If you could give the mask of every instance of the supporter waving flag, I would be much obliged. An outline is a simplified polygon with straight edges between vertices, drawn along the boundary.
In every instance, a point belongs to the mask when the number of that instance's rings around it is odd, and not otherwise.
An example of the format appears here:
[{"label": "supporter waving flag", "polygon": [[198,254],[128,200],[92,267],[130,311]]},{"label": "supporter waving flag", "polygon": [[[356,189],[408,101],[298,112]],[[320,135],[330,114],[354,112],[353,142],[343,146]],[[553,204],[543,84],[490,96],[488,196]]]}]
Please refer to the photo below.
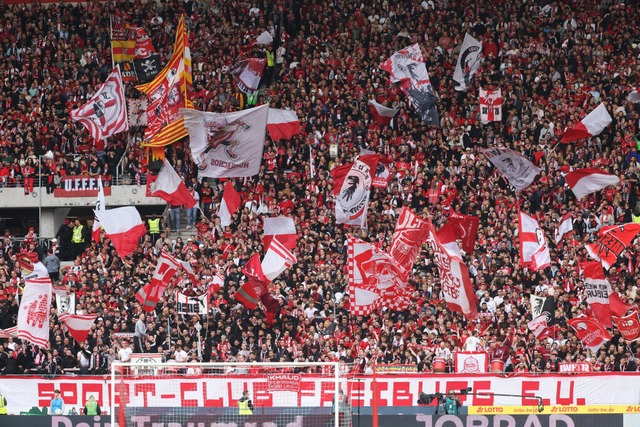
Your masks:
[{"label": "supporter waving flag", "polygon": [[550,256],[543,230],[535,219],[519,210],[519,223],[518,232],[520,244],[520,264],[534,271],[546,268],[550,265]]},{"label": "supporter waving flag", "polygon": [[284,245],[287,249],[291,249],[295,248],[297,240],[297,233],[294,221],[294,219],[290,217],[280,216],[281,217],[268,218],[264,218],[263,245],[267,251],[273,240],[277,240]]},{"label": "supporter waving flag", "polygon": [[480,99],[480,108],[481,120],[483,123],[487,123],[495,121],[500,122],[502,121],[502,94],[500,88],[494,89],[485,88],[487,89],[480,88],[479,101]]},{"label": "supporter waving flag", "polygon": [[411,272],[416,259],[418,256],[420,248],[426,239],[429,228],[429,222],[417,215],[408,208],[404,206],[398,218],[392,238],[391,244],[389,248],[389,254],[406,273]]},{"label": "supporter waving flag", "polygon": [[237,86],[240,91],[247,94],[251,94],[257,91],[266,65],[266,59],[262,58],[249,58],[251,59],[244,60],[235,65],[232,71],[233,74],[239,74]]},{"label": "supporter waving flag", "polygon": [[389,108],[379,103],[373,99],[368,101],[369,108],[372,114],[375,121],[379,124],[383,126],[389,126],[395,116],[399,111],[399,109]]},{"label": "supporter waving flag", "polygon": [[522,190],[530,185],[541,170],[526,158],[509,149],[503,148],[490,148],[481,151],[489,160],[502,174],[513,187],[517,190]]},{"label": "supporter waving flag", "polygon": [[383,62],[379,67],[383,70],[389,72],[390,76],[391,82],[396,83],[406,80],[423,81],[429,81],[428,74],[422,53],[419,44],[416,43],[396,52],[389,58]]},{"label": "supporter waving flag", "polygon": [[166,252],[162,251],[158,259],[155,270],[150,282],[143,286],[137,293],[136,298],[142,305],[142,310],[149,312],[154,310],[165,291],[168,285],[178,269],[182,266],[181,262]]},{"label": "supporter waving flag", "polygon": [[[370,190],[378,161],[378,155],[369,155],[360,157],[353,164],[344,177],[339,177],[338,180],[342,179],[335,205],[336,223],[341,224],[356,225],[361,227],[365,227],[368,208]],[[334,174],[334,186],[338,185]]]},{"label": "supporter waving flag", "polygon": [[85,126],[95,141],[103,140],[117,134],[128,130],[128,126],[127,109],[125,99],[125,95],[120,70],[117,66],[111,72],[104,83],[87,103],[71,112],[70,115],[71,119]]},{"label": "supporter waving flag", "polygon": [[36,278],[45,277],[49,277],[47,270],[43,263],[38,259],[37,253],[33,252],[21,252],[16,255],[17,262],[21,270],[22,277],[25,281],[30,280]]},{"label": "supporter waving flag", "polygon": [[433,226],[430,222],[427,238],[427,243],[429,247],[434,253],[434,262],[438,268],[442,290],[447,306],[450,310],[460,312],[469,320],[473,320],[478,317],[477,304],[477,298],[473,289],[473,285],[470,279],[468,270],[460,256],[443,245],[438,238]]},{"label": "supporter waving flag", "polygon": [[187,132],[181,110],[185,108],[190,109],[194,106],[189,96],[192,89],[192,69],[190,48],[187,28],[184,21],[184,16],[181,16],[177,27],[173,53],[164,69],[158,73],[152,81],[135,87],[140,91],[146,94],[149,99],[147,111],[148,128],[145,137],[145,145],[153,147],[163,147],[171,144],[187,136]]},{"label": "supporter waving flag", "polygon": [[613,319],[624,340],[628,342],[632,342],[637,341],[640,337],[640,319],[638,311],[634,310],[626,316],[614,316]]},{"label": "supporter waving flag", "polygon": [[132,206],[128,206],[119,208],[99,211],[95,210],[95,214],[104,228],[106,234],[116,249],[117,253],[123,258],[131,254],[137,247],[141,237],[146,234],[146,229],[136,208]]},{"label": "supporter waving flag", "polygon": [[597,319],[586,317],[579,317],[577,318],[569,319],[567,322],[568,326],[574,329],[577,337],[581,340],[582,344],[593,352],[597,352],[601,346],[611,339],[611,336],[607,330],[601,325]]},{"label": "supporter waving flag", "polygon": [[270,108],[269,109],[267,128],[270,138],[274,141],[282,139],[289,139],[301,133],[300,123],[297,115],[295,111]]},{"label": "supporter waving flag", "polygon": [[453,77],[454,81],[458,83],[455,88],[456,91],[466,91],[471,79],[479,68],[482,62],[482,44],[468,33],[466,33],[462,44]]},{"label": "supporter waving flag", "polygon": [[296,256],[292,253],[278,240],[272,240],[272,241],[267,250],[261,264],[264,275],[269,281],[273,281],[286,269],[298,262]]},{"label": "supporter waving flag", "polygon": [[242,203],[240,195],[235,188],[231,181],[227,180],[225,184],[219,211],[218,212],[218,216],[220,219],[220,223],[222,227],[227,227],[233,222],[232,217],[238,210],[241,207]]},{"label": "supporter waving flag", "polygon": [[50,322],[50,316],[52,296],[52,284],[49,276],[30,279],[26,281],[21,303],[18,312],[17,329],[18,327],[18,337],[40,347],[49,348]]},{"label": "supporter waving flag", "polygon": [[556,246],[563,240],[564,236],[568,234],[573,232],[573,220],[571,212],[568,212],[561,218],[559,226],[555,233],[555,240]]},{"label": "supporter waving flag", "polygon": [[576,169],[566,174],[564,178],[578,200],[582,199],[585,196],[600,190],[608,186],[614,186],[620,184],[620,179],[616,176],[594,168],[587,168],[583,169]]},{"label": "supporter waving flag", "polygon": [[75,340],[79,343],[85,342],[98,315],[94,314],[77,315],[73,314],[65,314],[59,316],[59,320],[65,324],[69,332]]},{"label": "supporter waving flag", "polygon": [[169,205],[183,205],[188,208],[196,207],[197,203],[193,196],[170,163],[165,159],[163,164],[159,172],[156,180],[152,183],[150,188],[152,196],[159,197],[166,201]]},{"label": "supporter waving flag", "polygon": [[640,231],[640,223],[628,223],[605,228],[600,230],[601,236],[596,242],[585,246],[588,254],[596,261],[600,261],[603,267],[608,270],[616,263],[617,259],[632,241]]},{"label": "supporter waving flag", "polygon": [[182,110],[190,138],[190,147],[193,160],[198,167],[198,177],[226,178],[237,177],[249,177],[259,174],[262,162],[268,114],[268,104],[260,106],[240,111],[228,113],[212,113],[186,109]]},{"label": "supporter waving flag", "polygon": [[612,317],[610,309],[610,296],[612,292],[611,286],[609,282],[605,277],[602,265],[598,262],[586,262],[580,264],[584,281],[584,292],[588,303],[592,311],[594,316],[602,326],[609,328],[612,326]]},{"label": "supporter waving flag", "polygon": [[389,255],[379,250],[373,245],[356,238],[348,236],[349,304],[351,314],[357,316],[365,316],[370,314],[378,308],[387,307],[397,311],[405,310],[409,306],[413,289],[407,282],[407,277],[398,263]]},{"label": "supporter waving flag", "polygon": [[473,252],[477,235],[477,231],[479,226],[480,218],[476,216],[466,215],[459,213],[452,209],[449,209],[449,216],[447,222],[437,233],[442,233],[444,229],[451,229],[452,235],[461,240],[461,247],[465,252],[469,254]]},{"label": "supporter waving flag", "polygon": [[599,135],[612,122],[612,118],[607,110],[605,104],[601,103],[583,119],[581,121],[565,132],[560,141],[562,143],[566,143]]}]

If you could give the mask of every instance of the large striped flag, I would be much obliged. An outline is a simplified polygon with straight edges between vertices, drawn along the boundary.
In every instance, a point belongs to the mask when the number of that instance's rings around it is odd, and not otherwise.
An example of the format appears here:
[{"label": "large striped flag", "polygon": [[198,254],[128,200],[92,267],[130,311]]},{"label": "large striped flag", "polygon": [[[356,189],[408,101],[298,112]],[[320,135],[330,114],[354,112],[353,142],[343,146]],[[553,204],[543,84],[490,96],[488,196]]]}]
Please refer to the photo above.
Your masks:
[{"label": "large striped flag", "polygon": [[72,336],[79,344],[87,340],[88,335],[98,315],[96,314],[79,315],[71,314],[63,314],[58,317],[59,320],[64,323]]},{"label": "large striped flag", "polygon": [[149,97],[147,113],[148,126],[144,145],[154,147],[162,147],[173,143],[187,136],[187,131],[184,125],[184,119],[179,109],[184,108],[193,109],[193,102],[188,98],[191,91],[192,79],[191,58],[188,40],[188,32],[182,16],[177,27],[173,53],[166,66],[151,82],[135,87]]},{"label": "large striped flag", "polygon": [[48,276],[27,280],[24,288],[22,299],[18,313],[17,325],[19,338],[31,342],[32,344],[46,348],[49,348],[49,335],[50,329],[49,324],[52,295],[52,283]]},{"label": "large striped flag", "polygon": [[127,111],[121,73],[119,67],[115,67],[109,75],[105,82],[97,91],[89,101],[78,109],[73,110],[70,114],[71,119],[85,126],[95,140],[97,141],[106,139],[111,136],[128,130],[128,126]]}]

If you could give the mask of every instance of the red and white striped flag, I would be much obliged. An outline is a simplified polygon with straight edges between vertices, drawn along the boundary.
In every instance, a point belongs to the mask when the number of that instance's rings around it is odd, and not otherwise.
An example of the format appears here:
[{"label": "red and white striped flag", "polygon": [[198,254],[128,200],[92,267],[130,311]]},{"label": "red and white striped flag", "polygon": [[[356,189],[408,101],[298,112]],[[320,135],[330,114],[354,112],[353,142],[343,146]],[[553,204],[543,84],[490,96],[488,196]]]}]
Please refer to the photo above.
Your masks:
[{"label": "red and white striped flag", "polygon": [[19,327],[15,326],[2,330],[0,330],[0,338],[18,338],[18,328]]},{"label": "red and white striped flag", "polygon": [[197,202],[175,170],[169,162],[165,159],[162,167],[161,167],[156,180],[151,184],[150,189],[153,196],[161,198],[171,205],[183,205],[188,208],[192,208],[196,206]]},{"label": "red and white striped flag", "polygon": [[290,217],[280,216],[281,217],[269,218],[264,218],[264,223],[263,244],[265,249],[267,251],[273,240],[277,240],[288,249],[292,249],[296,246],[297,236],[294,220]]},{"label": "red and white striped flag", "polygon": [[599,135],[612,121],[612,118],[605,107],[604,103],[602,103],[592,111],[584,118],[581,121],[565,132],[560,141],[562,143],[566,143]]},{"label": "red and white striped flag", "polygon": [[241,303],[248,309],[253,310],[257,308],[258,304],[261,300],[262,296],[268,293],[268,285],[264,282],[256,280],[247,280],[238,290],[235,294],[234,298]]},{"label": "red and white striped flag", "polygon": [[65,315],[60,315],[58,319],[65,324],[73,338],[79,343],[85,342],[95,320],[98,316],[97,314],[81,315],[63,314]]},{"label": "red and white striped flag", "polygon": [[573,232],[573,224],[571,212],[569,212],[563,216],[560,221],[558,228],[555,233],[555,240],[556,246],[563,240],[564,236],[572,232]]},{"label": "red and white striped flag", "polygon": [[269,281],[273,281],[277,277],[286,269],[290,267],[297,262],[296,256],[289,251],[287,247],[282,244],[279,240],[272,240],[272,241],[267,250],[261,264],[264,275]]},{"label": "red and white striped flag", "polygon": [[300,123],[297,115],[295,111],[269,108],[268,113],[267,126],[267,130],[272,140],[289,139],[301,133]]},{"label": "red and white striped flag", "polygon": [[236,190],[231,181],[226,181],[218,215],[222,226],[224,227],[229,226],[232,222],[232,217],[241,205],[241,198],[239,194]]},{"label": "red and white striped flag", "polygon": [[533,271],[537,271],[545,268],[550,265],[550,256],[543,230],[540,227],[537,221],[533,218],[519,211],[519,230],[520,252],[520,262],[521,266],[529,267]]},{"label": "red and white striped flag", "polygon": [[564,176],[567,183],[572,190],[576,198],[579,200],[585,196],[600,190],[608,186],[613,186],[618,185],[620,181],[618,177],[610,174],[598,169],[591,168],[573,170]]},{"label": "red and white striped flag", "polygon": [[[106,210],[106,204],[104,190],[101,177],[98,180],[98,193],[96,203],[96,210]],[[92,240],[98,243],[100,242],[101,232],[102,226],[99,220],[94,215],[94,219],[92,227]]]},{"label": "red and white striped flag", "polygon": [[138,245],[140,238],[146,234],[146,229],[136,208],[132,206],[100,211],[94,211],[96,216],[99,220],[103,227],[107,236],[111,241],[119,255],[123,258],[132,253]]},{"label": "red and white striped flag", "polygon": [[31,342],[32,344],[46,348],[49,348],[49,339],[50,327],[49,326],[52,295],[52,284],[50,278],[47,276],[30,279],[26,281],[18,313],[17,325],[19,338]]},{"label": "red and white striped flag", "polygon": [[71,119],[84,125],[96,141],[106,139],[111,136],[128,130],[128,123],[124,89],[121,75],[119,67],[115,67],[105,82],[88,102],[80,108],[73,110],[70,114]]},{"label": "red and white striped flag", "polygon": [[593,313],[594,317],[605,327],[612,327],[612,317],[610,309],[610,297],[612,290],[609,282],[605,277],[602,265],[598,262],[586,262],[580,264],[584,281],[584,292],[588,303]]},{"label": "red and white striped flag", "polygon": [[369,108],[372,114],[375,121],[382,126],[389,126],[392,120],[399,111],[399,109],[390,108],[383,105],[379,103],[373,99],[368,101]]},{"label": "red and white striped flag", "polygon": [[158,259],[157,264],[150,282],[142,287],[136,294],[136,298],[142,305],[142,310],[149,312],[155,309],[160,298],[164,293],[170,281],[182,264],[181,262],[169,254],[163,251]]}]

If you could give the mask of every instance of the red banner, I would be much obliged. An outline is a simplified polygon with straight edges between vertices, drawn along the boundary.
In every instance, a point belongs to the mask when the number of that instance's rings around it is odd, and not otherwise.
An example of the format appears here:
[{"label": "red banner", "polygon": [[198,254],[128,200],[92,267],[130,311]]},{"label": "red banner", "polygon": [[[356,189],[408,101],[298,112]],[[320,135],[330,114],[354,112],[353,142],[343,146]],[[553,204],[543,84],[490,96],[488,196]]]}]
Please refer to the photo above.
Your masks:
[{"label": "red banner", "polygon": [[106,178],[105,176],[95,176],[80,175],[76,176],[65,176],[61,178],[60,188],[54,188],[54,197],[97,197],[98,193],[98,181],[100,178],[103,182],[105,197],[111,195],[111,187],[104,185]]}]

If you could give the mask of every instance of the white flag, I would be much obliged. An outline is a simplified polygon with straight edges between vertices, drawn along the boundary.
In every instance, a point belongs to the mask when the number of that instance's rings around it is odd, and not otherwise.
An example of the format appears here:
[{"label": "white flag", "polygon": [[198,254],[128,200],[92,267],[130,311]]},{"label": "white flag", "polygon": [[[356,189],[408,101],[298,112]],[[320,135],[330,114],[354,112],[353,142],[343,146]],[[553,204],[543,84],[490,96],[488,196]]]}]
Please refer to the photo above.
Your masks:
[{"label": "white flag", "polygon": [[70,314],[75,314],[76,298],[75,293],[68,294],[56,293],[55,292],[56,298],[57,315]]},{"label": "white flag", "polygon": [[502,148],[492,148],[480,150],[498,170],[502,173],[512,186],[518,190],[522,190],[531,184],[540,171],[540,169],[527,159],[511,150]]},{"label": "white flag", "polygon": [[49,277],[40,277],[26,281],[22,299],[18,313],[17,325],[19,338],[31,342],[32,344],[46,348],[49,348],[49,335],[50,329],[49,325],[51,304],[52,284]]},{"label": "white flag", "polygon": [[206,315],[208,311],[208,295],[204,294],[200,296],[188,296],[178,292],[176,296],[176,311],[181,314],[195,314]]},{"label": "white flag", "polygon": [[454,73],[453,79],[458,83],[454,89],[458,91],[466,91],[469,82],[480,66],[482,62],[482,44],[477,40],[467,33],[462,44]]},{"label": "white flag", "polygon": [[191,152],[194,162],[198,165],[199,177],[227,178],[234,177],[250,177],[259,173],[263,155],[266,131],[268,111],[268,104],[236,112],[228,113],[217,113],[203,112],[190,109],[182,109],[186,127],[190,137],[190,144]]}]

